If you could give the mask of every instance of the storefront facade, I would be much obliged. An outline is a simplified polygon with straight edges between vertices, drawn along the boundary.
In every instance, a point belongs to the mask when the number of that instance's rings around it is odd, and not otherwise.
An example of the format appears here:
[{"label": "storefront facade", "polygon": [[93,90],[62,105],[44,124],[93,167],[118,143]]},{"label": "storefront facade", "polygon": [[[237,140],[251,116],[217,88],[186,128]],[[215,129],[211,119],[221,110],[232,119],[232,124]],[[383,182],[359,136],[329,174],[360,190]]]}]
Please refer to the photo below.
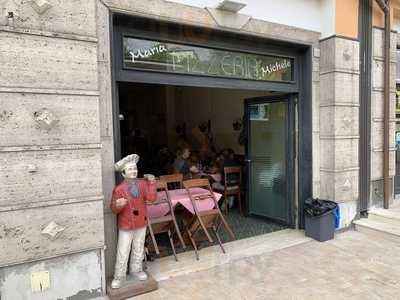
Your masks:
[{"label": "storefront facade", "polygon": [[[362,210],[361,200],[367,203],[366,208],[382,205],[383,144],[382,139],[383,117],[383,32],[379,8],[375,7],[368,14],[371,21],[370,53],[360,49],[359,14],[364,13],[360,1],[316,1],[306,4],[296,3],[292,8],[300,13],[294,20],[282,13],[291,9],[290,5],[269,3],[276,10],[274,15],[257,13],[261,8],[248,4],[249,14],[206,7],[188,6],[178,1],[92,1],[60,4],[56,1],[3,1],[1,8],[7,14],[1,18],[0,99],[0,152],[2,187],[0,202],[0,294],[6,299],[49,299],[73,297],[80,299],[98,296],[105,292],[106,279],[113,273],[117,232],[116,221],[109,208],[112,189],[115,185],[114,163],[120,156],[118,128],[118,82],[164,83],[205,87],[242,87],[249,90],[264,90],[290,94],[295,104],[293,127],[293,226],[302,227],[302,204],[307,197],[315,197],[337,201],[341,210],[341,228],[347,228]],[[234,78],[126,69],[123,65],[123,36],[195,46],[258,55],[274,55],[293,58],[293,77],[287,82],[262,81],[246,78]],[[390,177],[395,175],[394,128],[395,96],[394,92],[395,64],[393,59],[391,74],[393,80],[391,121]],[[32,286],[31,273],[50,277],[49,287],[40,292]],[[361,97],[360,79],[369,78],[370,92]],[[369,53],[367,68],[360,69],[360,54]],[[394,57],[396,46],[396,34],[392,33],[392,52]],[[359,174],[367,174],[367,183],[362,186]]]}]

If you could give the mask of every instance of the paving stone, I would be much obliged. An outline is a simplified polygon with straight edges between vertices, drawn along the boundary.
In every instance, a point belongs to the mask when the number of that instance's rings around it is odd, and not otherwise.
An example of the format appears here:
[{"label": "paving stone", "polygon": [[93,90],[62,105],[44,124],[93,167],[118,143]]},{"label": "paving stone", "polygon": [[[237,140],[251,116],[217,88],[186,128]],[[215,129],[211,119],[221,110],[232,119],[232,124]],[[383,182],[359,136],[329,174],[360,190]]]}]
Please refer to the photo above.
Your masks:
[{"label": "paving stone", "polygon": [[160,289],[153,293],[136,297],[135,300],[161,299],[288,299],[325,299],[399,299],[400,283],[400,258],[398,254],[400,250],[400,244],[395,242],[377,237],[372,238],[356,231],[349,231],[336,235],[336,239],[323,243],[312,241],[270,253],[246,258],[211,269],[173,278],[165,281],[160,282]]}]

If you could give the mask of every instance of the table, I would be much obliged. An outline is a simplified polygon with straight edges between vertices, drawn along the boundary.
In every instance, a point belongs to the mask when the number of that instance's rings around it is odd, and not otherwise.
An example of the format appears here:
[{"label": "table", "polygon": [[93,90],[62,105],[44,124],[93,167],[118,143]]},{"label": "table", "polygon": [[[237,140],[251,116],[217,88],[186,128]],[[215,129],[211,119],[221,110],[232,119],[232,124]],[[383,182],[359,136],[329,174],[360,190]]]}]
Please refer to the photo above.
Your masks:
[{"label": "table", "polygon": [[[193,215],[195,214],[192,204],[186,189],[177,189],[173,190],[169,190],[169,193],[173,208],[179,203],[188,211]],[[148,214],[149,218],[156,218],[164,216],[169,212],[169,207],[167,202],[162,202],[158,204],[151,204],[147,205]],[[209,198],[200,200],[195,200],[198,211],[202,211],[209,210],[214,208],[214,201],[210,196]],[[191,192],[193,196],[198,196],[210,193],[209,191],[203,188],[192,188]],[[159,191],[157,199],[166,199],[165,191]],[[223,196],[219,193],[213,192],[218,202],[221,198]]]},{"label": "table", "polygon": [[221,173],[214,173],[202,172],[197,175],[200,177],[208,177],[206,178],[210,177],[216,182],[221,182],[222,178]]}]

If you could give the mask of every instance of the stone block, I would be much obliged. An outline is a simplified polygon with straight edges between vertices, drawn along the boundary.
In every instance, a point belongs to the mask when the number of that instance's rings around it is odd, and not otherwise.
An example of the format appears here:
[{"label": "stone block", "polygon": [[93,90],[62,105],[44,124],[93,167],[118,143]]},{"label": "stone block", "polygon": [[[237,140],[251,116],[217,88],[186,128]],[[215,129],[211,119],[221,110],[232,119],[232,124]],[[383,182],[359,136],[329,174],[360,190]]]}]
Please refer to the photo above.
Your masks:
[{"label": "stone block", "polygon": [[106,277],[112,277],[114,273],[115,262],[116,258],[116,253],[118,237],[118,233],[117,220],[116,216],[110,211],[104,210],[104,229],[105,243],[107,246],[105,252]]},{"label": "stone block", "polygon": [[[372,31],[372,51],[373,57],[378,58],[383,60],[384,56],[384,30],[383,30],[379,28],[373,28]],[[396,61],[396,54],[397,36],[395,33],[391,33],[391,60]]]},{"label": "stone block", "polygon": [[341,38],[337,38],[335,45],[335,68],[344,71],[355,72],[359,72],[359,42],[357,41],[346,39]]},{"label": "stone block", "polygon": [[32,203],[73,198],[80,198],[97,196],[101,199],[102,191],[102,182],[100,149],[78,149],[72,150],[68,149],[65,150],[27,151],[21,152],[0,152],[0,180],[1,184],[0,195],[0,206],[6,207],[13,206],[28,205]]},{"label": "stone block", "polygon": [[[35,7],[35,2],[40,4],[45,1],[35,1],[16,0],[12,1],[4,1],[0,2],[0,11],[7,11],[14,10],[15,15],[19,18],[14,21],[14,25],[29,30],[39,30],[57,33],[64,33],[78,35],[96,37],[96,21],[95,0],[82,0],[68,1],[58,0],[46,1],[51,6],[40,14],[38,13],[42,10],[37,11],[36,8],[43,8],[43,5]],[[6,25],[6,18],[1,18],[0,25]],[[9,3],[13,1],[13,5]]]},{"label": "stone block", "polygon": [[[383,208],[384,202],[384,182],[383,178],[378,180],[372,180],[370,186],[370,206],[373,207]],[[393,203],[394,198],[392,193],[393,189],[394,178],[392,177],[390,178],[389,179],[389,184],[390,196],[389,203]]]},{"label": "stone block", "polygon": [[[383,120],[379,120],[381,121],[375,121],[371,122],[371,145],[372,149],[377,150],[382,150],[383,148],[383,133],[384,127]],[[396,126],[395,122],[390,122],[389,125],[389,147],[394,149],[395,145],[395,136]]]},{"label": "stone block", "polygon": [[320,108],[320,131],[322,136],[359,136],[359,107],[353,106],[326,106]]},{"label": "stone block", "polygon": [[[64,256],[35,262],[0,268],[0,293],[3,299],[17,300],[38,299],[43,300],[66,299],[87,299],[101,296],[102,290],[102,270],[99,250],[91,251]],[[42,293],[32,292],[31,287],[31,274],[35,272],[40,272],[44,270],[48,271],[50,275],[50,288]]]},{"label": "stone block", "polygon": [[337,72],[330,72],[332,73],[320,74],[320,85],[322,86],[320,94],[321,95],[320,104],[323,105],[331,105],[337,103],[359,104],[359,74],[353,74]]},{"label": "stone block", "polygon": [[320,42],[320,71],[323,72],[333,71],[335,66],[334,55],[335,57],[335,38],[329,38]]},{"label": "stone block", "polygon": [[284,40],[289,40],[294,42],[298,42],[310,44],[317,44],[320,37],[320,33],[290,26],[265,21],[252,18],[243,28],[244,32],[253,33],[267,37],[275,39]]},{"label": "stone block", "polygon": [[111,137],[113,134],[112,96],[111,73],[111,68],[110,39],[109,9],[100,1],[97,1],[97,10],[98,20],[97,24],[98,40],[98,73],[100,85],[99,84],[100,98],[100,114],[101,136]]},{"label": "stone block", "polygon": [[102,1],[96,1],[97,11],[97,22],[96,27],[98,43],[98,62],[110,62],[111,58],[111,52],[110,54],[111,49],[110,44],[110,12],[108,8],[104,5]]},{"label": "stone block", "polygon": [[[384,86],[384,61],[382,60],[373,59],[372,62],[372,89],[375,90],[382,90],[383,92]],[[395,91],[396,83],[396,64],[391,62],[390,67],[390,90],[394,92]]]},{"label": "stone block", "polygon": [[[0,107],[2,112],[0,112],[0,143],[1,147],[14,146],[80,144],[100,143],[98,96],[62,95],[37,94],[25,93],[0,93]],[[43,128],[35,117],[43,108],[49,111],[58,121],[48,128]],[[4,112],[10,115],[5,116]]]},{"label": "stone block", "polygon": [[318,82],[314,82],[312,86],[312,131],[315,132],[320,130],[320,111],[319,107],[320,101],[320,83]]},{"label": "stone block", "polygon": [[321,198],[324,199],[335,200],[333,201],[339,202],[358,201],[358,169],[353,171],[334,172],[326,171],[321,171]]},{"label": "stone block", "polygon": [[319,82],[320,80],[320,75],[319,71],[312,71],[312,80],[313,84],[315,82]]},{"label": "stone block", "polygon": [[[314,56],[312,60],[312,71],[318,72],[320,71],[320,67],[319,56],[318,58]],[[314,51],[315,54],[315,50],[316,50],[315,48],[313,49]]]},{"label": "stone block", "polygon": [[[377,119],[375,118],[383,119],[384,103],[384,92],[382,91],[372,91],[371,96],[371,115],[372,119]],[[396,93],[391,91],[390,96],[390,119],[394,119],[396,114]]]},{"label": "stone block", "polygon": [[313,133],[313,138],[312,136],[313,141],[312,154],[313,178],[313,182],[319,182],[320,180],[320,155],[321,151],[320,142],[320,135],[317,133]]},{"label": "stone block", "polygon": [[146,1],[117,0],[116,0],[103,0],[106,6],[111,9],[121,10],[131,14],[147,15],[151,15],[166,19],[187,23],[189,23],[206,26],[215,26],[216,24],[212,17],[205,9],[187,5],[184,5],[172,2],[160,0]]},{"label": "stone block", "polygon": [[0,32],[0,53],[3,53],[0,57],[0,86],[7,87],[19,87],[40,88],[96,91],[98,87],[97,78],[97,47],[95,43],[62,39],[31,35],[17,34],[6,32]]},{"label": "stone block", "polygon": [[353,73],[359,73],[359,42],[351,40],[338,37],[333,37],[328,39],[327,39],[320,42],[321,48],[320,69],[321,73],[323,73],[335,71],[339,71]]},{"label": "stone block", "polygon": [[114,154],[114,143],[112,138],[106,137],[102,137],[102,147],[101,151],[102,163],[102,179],[104,199],[105,209],[108,210],[111,199],[112,191],[115,186],[115,176],[116,174],[114,170],[114,165],[115,161]]},{"label": "stone block", "polygon": [[99,78],[101,83],[99,87],[100,95],[99,99],[100,109],[100,132],[101,136],[113,137],[113,118],[112,95],[112,91],[110,65],[108,62],[99,62],[98,68],[99,70]]},{"label": "stone block", "polygon": [[[59,255],[65,254],[103,247],[104,241],[103,206],[102,201],[94,201],[57,206],[52,206],[3,212],[1,213],[0,222],[0,251],[2,254],[0,257],[0,266],[25,262],[53,257]],[[43,229],[51,222],[54,222],[64,229],[55,237],[42,233]]]},{"label": "stone block", "polygon": [[[375,150],[374,149],[371,153],[371,180],[377,180],[383,178],[383,151]],[[389,154],[389,176],[394,176],[395,174],[395,161],[396,151],[391,150]]]},{"label": "stone block", "polygon": [[347,138],[345,139],[321,139],[320,144],[320,161],[321,169],[333,171],[340,171],[346,169],[351,169],[358,168],[359,164],[359,147],[358,149],[359,142],[358,138]]}]

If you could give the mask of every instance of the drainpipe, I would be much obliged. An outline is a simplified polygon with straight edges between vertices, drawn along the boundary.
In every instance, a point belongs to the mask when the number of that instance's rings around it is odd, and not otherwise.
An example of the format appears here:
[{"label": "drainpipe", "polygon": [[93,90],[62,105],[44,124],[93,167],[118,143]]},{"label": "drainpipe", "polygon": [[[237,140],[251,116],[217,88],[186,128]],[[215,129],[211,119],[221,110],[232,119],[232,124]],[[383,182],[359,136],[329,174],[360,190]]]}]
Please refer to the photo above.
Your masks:
[{"label": "drainpipe", "polygon": [[384,189],[384,208],[389,209],[390,188],[389,173],[389,132],[390,110],[390,36],[391,32],[390,21],[390,0],[376,0],[381,9],[383,10],[385,18],[384,39],[384,113],[383,120],[384,124],[383,151],[383,167]]}]

